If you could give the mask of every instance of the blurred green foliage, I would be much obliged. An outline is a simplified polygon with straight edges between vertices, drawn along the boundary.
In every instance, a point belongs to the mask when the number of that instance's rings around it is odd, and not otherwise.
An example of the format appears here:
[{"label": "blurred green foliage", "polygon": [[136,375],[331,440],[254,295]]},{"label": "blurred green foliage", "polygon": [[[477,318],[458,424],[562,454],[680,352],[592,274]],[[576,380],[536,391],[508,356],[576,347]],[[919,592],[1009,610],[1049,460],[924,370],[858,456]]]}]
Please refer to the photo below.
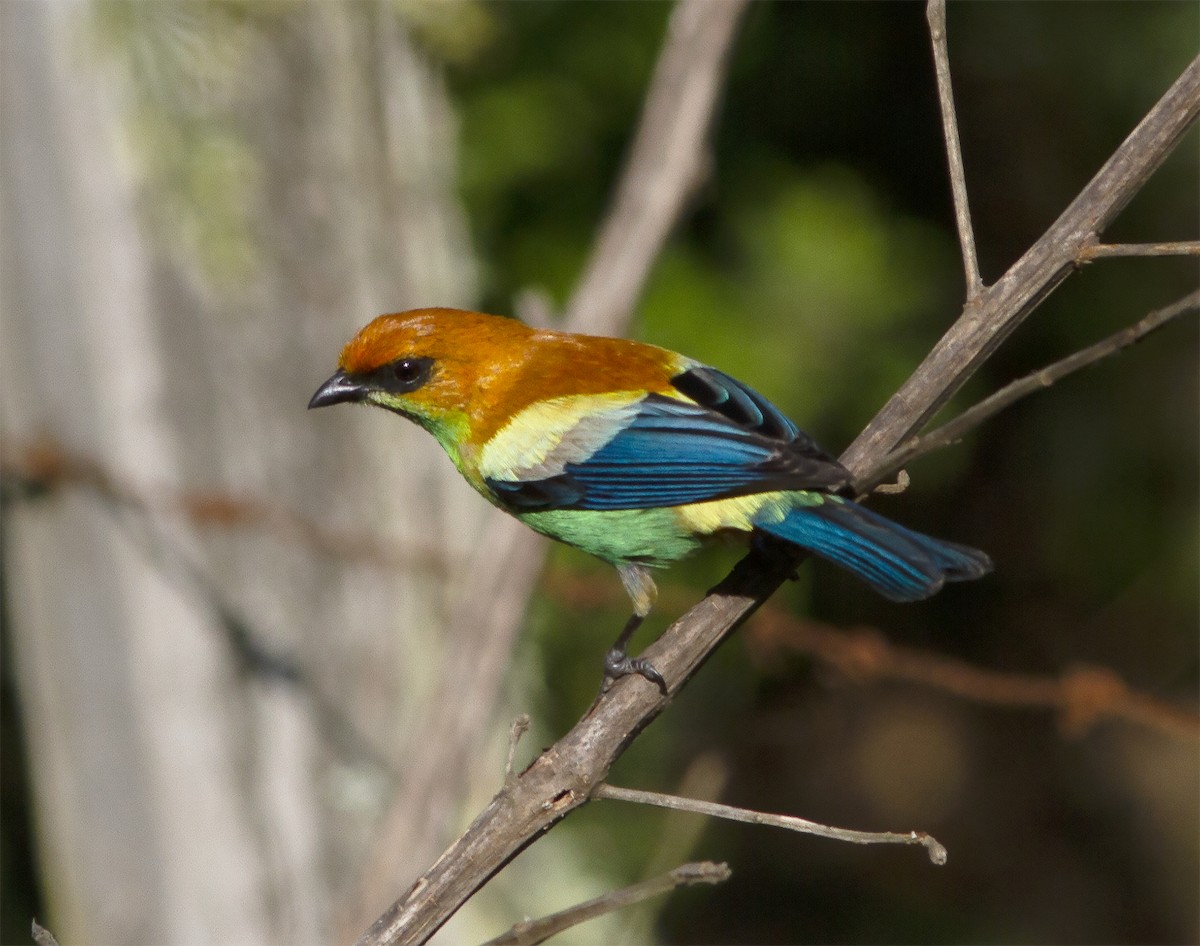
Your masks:
[{"label": "blurred green foliage", "polygon": [[242,91],[240,83],[255,55],[257,31],[270,26],[280,7],[274,4],[253,5],[231,0],[213,0],[203,3],[100,3],[93,5],[87,38],[105,55],[96,57],[101,68],[117,69],[132,104],[128,153],[138,164],[148,192],[157,196],[143,206],[150,224],[187,269],[196,268],[220,287],[234,287],[263,262],[252,224],[262,172],[250,148],[228,128],[226,111]]}]

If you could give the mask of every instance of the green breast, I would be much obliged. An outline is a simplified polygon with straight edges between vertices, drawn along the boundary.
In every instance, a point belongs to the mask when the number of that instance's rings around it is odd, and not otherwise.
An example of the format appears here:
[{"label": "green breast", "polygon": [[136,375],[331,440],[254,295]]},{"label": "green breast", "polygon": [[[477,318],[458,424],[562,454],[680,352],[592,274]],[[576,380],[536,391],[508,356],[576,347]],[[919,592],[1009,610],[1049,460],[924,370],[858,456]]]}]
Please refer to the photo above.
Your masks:
[{"label": "green breast", "polygon": [[516,517],[531,528],[543,534],[613,563],[627,561],[637,562],[653,566],[664,566],[683,558],[699,548],[701,541],[684,527],[673,510],[668,508],[624,510],[556,510],[518,513]]}]

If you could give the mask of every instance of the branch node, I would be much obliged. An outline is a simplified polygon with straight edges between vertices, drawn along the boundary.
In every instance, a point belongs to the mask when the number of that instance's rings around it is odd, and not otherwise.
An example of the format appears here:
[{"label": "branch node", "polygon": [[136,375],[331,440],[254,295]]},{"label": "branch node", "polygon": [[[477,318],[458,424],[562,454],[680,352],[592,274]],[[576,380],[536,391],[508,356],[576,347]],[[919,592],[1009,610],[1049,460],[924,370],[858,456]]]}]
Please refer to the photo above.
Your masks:
[{"label": "branch node", "polygon": [[514,719],[510,726],[508,750],[505,767],[505,787],[510,787],[515,778],[513,767],[517,747],[524,734],[528,731],[531,721],[529,714],[523,713]]},{"label": "branch node", "polygon": [[895,482],[889,483],[886,482],[875,485],[872,492],[884,495],[894,495],[904,493],[911,484],[910,476],[905,469],[901,469],[897,472]]},{"label": "branch node", "polygon": [[948,850],[931,835],[925,832],[912,831],[911,835],[912,843],[919,844],[925,847],[931,862],[938,866],[944,866],[948,859]]}]

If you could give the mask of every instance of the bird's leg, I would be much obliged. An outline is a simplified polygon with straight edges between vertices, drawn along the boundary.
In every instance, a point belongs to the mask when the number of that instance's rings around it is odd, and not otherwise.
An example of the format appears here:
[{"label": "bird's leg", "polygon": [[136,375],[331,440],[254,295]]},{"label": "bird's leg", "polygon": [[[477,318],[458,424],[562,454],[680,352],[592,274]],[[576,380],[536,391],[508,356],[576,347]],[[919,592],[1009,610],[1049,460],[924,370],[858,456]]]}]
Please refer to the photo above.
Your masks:
[{"label": "bird's leg", "polygon": [[608,689],[616,679],[629,675],[640,675],[657,686],[664,696],[669,692],[665,680],[651,662],[644,658],[629,656],[625,649],[628,640],[644,620],[645,616],[634,613],[628,620],[617,640],[605,656],[604,690]]},{"label": "bird's leg", "polygon": [[617,678],[633,674],[640,675],[656,685],[665,696],[668,691],[664,678],[647,659],[629,657],[625,647],[652,608],[658,591],[648,571],[644,566],[630,563],[617,566],[623,583],[633,602],[634,610],[617,639],[606,655],[604,664],[605,668],[604,690],[608,689]]}]

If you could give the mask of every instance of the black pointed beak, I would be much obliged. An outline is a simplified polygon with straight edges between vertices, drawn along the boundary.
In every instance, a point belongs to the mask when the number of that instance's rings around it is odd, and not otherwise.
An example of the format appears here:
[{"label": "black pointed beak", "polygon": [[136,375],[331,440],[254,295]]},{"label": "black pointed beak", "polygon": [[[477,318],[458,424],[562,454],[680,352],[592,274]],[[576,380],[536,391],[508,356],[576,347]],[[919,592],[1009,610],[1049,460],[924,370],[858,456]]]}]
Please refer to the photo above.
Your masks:
[{"label": "black pointed beak", "polygon": [[318,408],[344,402],[355,402],[362,401],[367,395],[367,386],[361,381],[348,374],[343,370],[339,370],[319,387],[308,403],[308,409]]}]

